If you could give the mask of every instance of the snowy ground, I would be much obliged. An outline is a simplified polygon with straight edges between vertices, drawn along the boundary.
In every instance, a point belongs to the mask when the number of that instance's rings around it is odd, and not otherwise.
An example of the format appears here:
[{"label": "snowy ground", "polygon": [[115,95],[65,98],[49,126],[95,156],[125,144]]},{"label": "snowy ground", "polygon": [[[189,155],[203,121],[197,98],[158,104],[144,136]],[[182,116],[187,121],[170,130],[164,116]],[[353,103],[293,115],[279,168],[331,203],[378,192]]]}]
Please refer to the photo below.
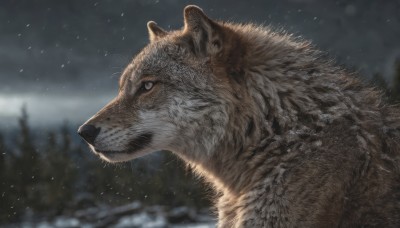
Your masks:
[{"label": "snowy ground", "polygon": [[186,207],[168,208],[161,206],[144,207],[138,202],[133,202],[133,203],[113,208],[106,206],[93,208],[77,211],[71,216],[60,216],[50,220],[42,219],[44,220],[32,222],[35,219],[26,219],[29,220],[19,223],[6,225],[3,227],[44,228],[49,228],[56,227],[60,228],[79,227],[87,228],[110,227],[121,228],[126,227],[149,228],[208,228],[215,227],[215,220],[206,209],[198,211]]},{"label": "snowy ground", "polygon": [[[164,217],[154,217],[149,215],[145,213],[139,213],[141,214],[121,217],[116,225],[111,225],[108,227],[123,228],[127,227],[148,228],[163,228],[167,227],[174,228],[210,228],[215,227],[215,222],[190,223],[184,224],[169,224]],[[79,220],[75,218],[60,217],[51,222],[45,221],[37,223],[30,223],[14,224],[8,227],[15,227],[16,224],[18,227],[29,228],[50,228],[57,227],[61,228],[78,227],[86,228],[103,227],[88,223],[83,223]]]}]

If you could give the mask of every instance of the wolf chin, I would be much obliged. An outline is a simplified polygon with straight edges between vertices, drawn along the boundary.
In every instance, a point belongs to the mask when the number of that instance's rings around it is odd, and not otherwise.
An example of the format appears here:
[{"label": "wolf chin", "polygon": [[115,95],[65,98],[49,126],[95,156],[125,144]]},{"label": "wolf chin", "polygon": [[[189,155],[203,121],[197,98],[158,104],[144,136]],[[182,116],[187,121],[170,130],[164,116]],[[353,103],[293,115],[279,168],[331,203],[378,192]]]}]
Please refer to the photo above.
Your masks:
[{"label": "wolf chin", "polygon": [[79,128],[78,133],[88,142],[94,153],[109,162],[123,162],[160,150],[170,151],[194,167],[195,171],[213,185],[219,197],[217,202],[219,227],[400,227],[400,171],[399,158],[400,127],[399,108],[384,103],[380,92],[361,83],[355,76],[336,66],[328,60],[308,42],[279,31],[251,24],[237,24],[212,20],[197,6],[187,6],[184,10],[184,28],[177,31],[165,31],[153,22],[147,24],[150,42],[125,69],[120,79],[118,96]]}]

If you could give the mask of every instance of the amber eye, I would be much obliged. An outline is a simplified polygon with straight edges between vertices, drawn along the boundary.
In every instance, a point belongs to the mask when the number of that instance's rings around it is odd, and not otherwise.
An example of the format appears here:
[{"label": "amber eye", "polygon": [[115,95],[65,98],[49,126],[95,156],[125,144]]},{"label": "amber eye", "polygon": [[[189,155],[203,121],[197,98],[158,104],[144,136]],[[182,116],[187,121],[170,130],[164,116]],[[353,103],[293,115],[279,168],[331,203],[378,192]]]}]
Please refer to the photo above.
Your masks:
[{"label": "amber eye", "polygon": [[142,89],[146,91],[148,91],[152,89],[154,85],[154,82],[150,81],[145,81],[147,82],[143,82],[142,85]]}]

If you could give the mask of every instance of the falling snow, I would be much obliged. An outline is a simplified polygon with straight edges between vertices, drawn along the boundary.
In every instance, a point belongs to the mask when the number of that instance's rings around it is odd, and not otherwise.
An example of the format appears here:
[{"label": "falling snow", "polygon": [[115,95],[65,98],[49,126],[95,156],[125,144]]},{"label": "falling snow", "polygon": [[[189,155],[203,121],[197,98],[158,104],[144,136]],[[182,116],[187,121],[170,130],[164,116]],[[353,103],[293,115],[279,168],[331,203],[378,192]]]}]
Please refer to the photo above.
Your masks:
[{"label": "falling snow", "polygon": [[[35,7],[31,7],[23,1],[18,2],[18,11],[12,10],[17,6],[13,0],[3,4],[0,23],[1,31],[0,49],[2,60],[0,79],[0,133],[6,137],[15,134],[21,107],[25,104],[28,108],[30,122],[36,138],[45,142],[47,137],[39,138],[68,118],[70,128],[75,128],[110,100],[118,90],[118,79],[124,68],[134,55],[148,43],[145,21],[154,20],[167,31],[182,26],[182,10],[177,1],[143,1],[142,5],[134,1],[115,2],[95,0],[87,4],[77,1],[69,1],[70,7],[50,7],[43,1],[35,2]],[[390,81],[396,59],[400,59],[400,45],[398,41],[400,34],[400,20],[396,1],[390,1],[371,9],[369,1],[323,2],[308,0],[285,1],[285,4],[278,4],[268,1],[241,3],[231,1],[228,6],[223,2],[204,1],[204,10],[219,18],[233,21],[272,24],[309,39],[323,50],[331,50],[340,63],[353,67],[368,77],[378,73],[384,75],[386,81]],[[51,219],[42,218],[36,215],[33,207],[22,204],[25,199],[19,195],[12,198],[12,203],[3,208],[11,208],[9,215],[21,215],[20,220],[14,227],[49,227],[62,226],[66,227],[95,226],[95,222],[89,222],[76,215],[78,209],[71,209],[71,213]],[[142,183],[129,183],[131,195],[124,195],[123,191],[114,185],[102,186],[91,186],[99,192],[84,199],[99,206],[95,208],[85,207],[88,211],[95,210],[100,214],[115,209],[110,204],[116,204],[117,197],[127,203],[137,199],[151,201],[157,198],[147,192],[136,192]],[[131,214],[118,217],[115,221],[115,227],[131,227],[135,224],[144,224],[150,227],[169,227],[168,216],[181,212],[175,208],[159,209],[155,206]],[[52,173],[44,177],[29,172],[23,179],[36,183],[32,192],[32,185],[26,188],[29,194],[38,194],[43,190],[38,181],[44,179],[57,185],[64,179]],[[9,182],[3,185],[9,192],[1,188],[0,197],[8,197],[22,187]],[[190,199],[193,195],[189,192],[182,193],[176,189],[171,194],[172,198],[183,196]],[[74,169],[83,170],[89,173],[94,171],[80,163],[73,165]],[[77,156],[79,161],[86,160],[87,151]],[[73,135],[72,144],[80,145],[80,141]],[[12,148],[10,153],[0,153],[7,157],[16,150]],[[24,219],[29,217],[30,210],[32,218],[25,223]],[[208,227],[210,221],[203,221],[204,227]],[[202,214],[196,211],[198,222]],[[110,168],[99,165],[100,170]],[[60,185],[60,189],[72,188]],[[7,139],[11,144],[16,143],[11,139]],[[320,146],[321,142],[315,141],[315,145]],[[192,209],[183,209],[184,214]],[[31,225],[29,221],[38,221]],[[40,128],[43,132],[35,131]],[[2,132],[4,125],[6,130]]]}]

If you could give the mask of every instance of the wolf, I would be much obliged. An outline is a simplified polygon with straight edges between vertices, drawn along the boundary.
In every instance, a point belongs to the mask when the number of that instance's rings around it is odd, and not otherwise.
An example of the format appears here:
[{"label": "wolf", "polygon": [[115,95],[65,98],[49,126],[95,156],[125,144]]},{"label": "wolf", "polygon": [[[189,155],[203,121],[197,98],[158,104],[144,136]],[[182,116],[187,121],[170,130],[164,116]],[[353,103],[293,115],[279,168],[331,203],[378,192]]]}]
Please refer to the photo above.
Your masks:
[{"label": "wolf", "polygon": [[191,5],[184,8],[184,28],[176,31],[165,31],[152,21],[147,24],[150,42],[132,61],[120,76],[118,96],[79,128],[78,133],[87,141],[94,153],[109,162],[123,162],[160,150],[171,151],[193,167],[195,171],[213,185],[219,198],[215,203],[218,210],[218,227],[400,227],[400,108],[386,103],[380,91],[366,85],[353,74],[337,66],[309,42],[269,27],[212,20],[199,7]]}]

